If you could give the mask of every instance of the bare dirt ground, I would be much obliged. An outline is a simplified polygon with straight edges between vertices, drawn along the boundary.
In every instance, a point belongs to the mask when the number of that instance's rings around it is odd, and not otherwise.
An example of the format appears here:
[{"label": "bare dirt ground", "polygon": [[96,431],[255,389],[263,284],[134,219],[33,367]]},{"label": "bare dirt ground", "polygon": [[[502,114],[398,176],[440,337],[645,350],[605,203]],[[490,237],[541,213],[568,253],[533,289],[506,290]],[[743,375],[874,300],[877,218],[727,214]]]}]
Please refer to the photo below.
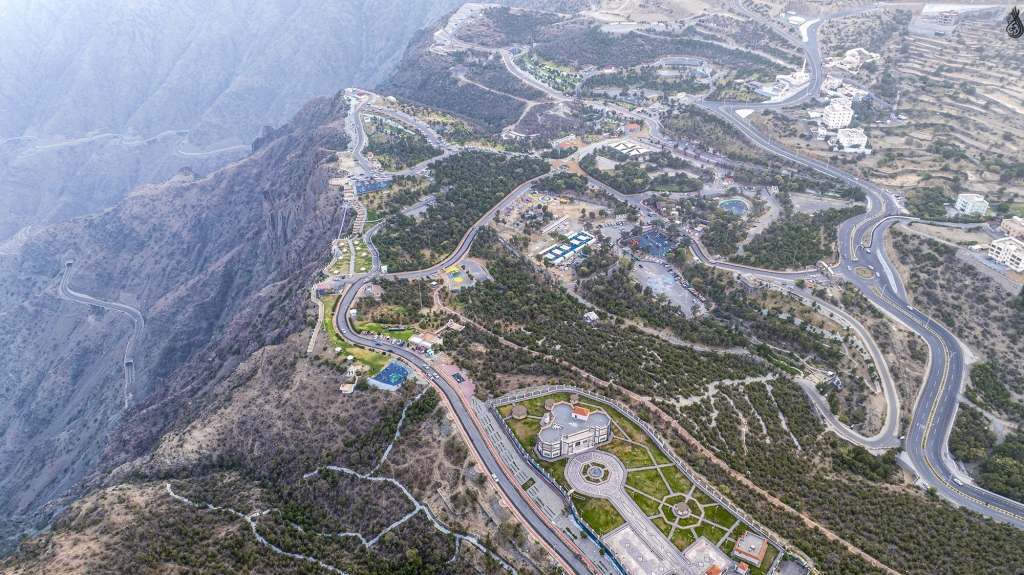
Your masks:
[{"label": "bare dirt ground", "polygon": [[847,207],[851,204],[844,200],[819,196],[808,194],[791,194],[794,210],[800,212],[811,214],[832,208],[842,208]]},{"label": "bare dirt ground", "polygon": [[991,242],[993,238],[979,229],[975,230],[972,228],[953,228],[917,222],[910,222],[907,227],[941,240],[959,245],[987,244]]},{"label": "bare dirt ground", "polygon": [[591,14],[597,19],[609,21],[622,21],[628,19],[637,22],[654,22],[683,20],[705,12],[721,11],[721,3],[716,1],[691,0],[602,0],[596,3],[596,11]]}]

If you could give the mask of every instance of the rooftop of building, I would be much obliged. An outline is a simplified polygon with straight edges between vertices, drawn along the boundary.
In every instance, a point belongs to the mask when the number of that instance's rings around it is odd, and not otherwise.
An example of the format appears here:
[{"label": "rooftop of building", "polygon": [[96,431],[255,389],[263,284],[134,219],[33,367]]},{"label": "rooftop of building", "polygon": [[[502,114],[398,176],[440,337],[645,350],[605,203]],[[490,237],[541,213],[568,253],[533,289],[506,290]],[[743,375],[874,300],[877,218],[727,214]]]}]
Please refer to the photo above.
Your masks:
[{"label": "rooftop of building", "polygon": [[966,201],[974,202],[979,201],[983,201],[986,199],[983,195],[971,193],[962,193],[958,195],[958,199],[963,199]]},{"label": "rooftop of building", "polygon": [[990,246],[1001,246],[1005,244],[1010,244],[1021,249],[1024,249],[1024,241],[1011,237],[1005,237],[1003,238],[996,239],[991,242]]},{"label": "rooftop of building", "polygon": [[[571,434],[588,429],[606,427],[611,423],[608,415],[602,411],[576,407],[566,402],[557,402],[541,421],[541,429],[538,435],[543,442],[551,443],[560,440],[563,435]],[[584,420],[573,416],[578,408],[587,412]]]},{"label": "rooftop of building", "polygon": [[767,539],[750,531],[745,531],[742,535],[736,542],[734,549],[734,553],[741,556],[749,558],[758,563],[762,560],[767,550]]}]

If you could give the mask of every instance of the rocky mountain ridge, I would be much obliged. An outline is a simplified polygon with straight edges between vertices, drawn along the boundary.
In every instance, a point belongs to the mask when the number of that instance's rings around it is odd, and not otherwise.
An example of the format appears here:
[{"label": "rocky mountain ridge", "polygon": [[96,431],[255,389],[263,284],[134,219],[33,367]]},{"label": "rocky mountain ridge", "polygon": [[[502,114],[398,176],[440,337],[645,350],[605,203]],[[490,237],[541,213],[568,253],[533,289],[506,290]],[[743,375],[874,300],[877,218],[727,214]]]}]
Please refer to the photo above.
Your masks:
[{"label": "rocky mountain ridge", "polygon": [[[98,466],[108,470],[146,451],[182,411],[198,405],[200,391],[258,348],[281,340],[305,324],[306,286],[340,224],[341,195],[327,187],[329,169],[320,163],[333,151],[349,145],[343,126],[349,103],[341,95],[314,100],[251,156],[200,180],[185,173],[163,184],[139,187],[113,209],[46,228],[0,260],[0,336],[2,385],[0,392],[0,515],[8,519],[1,527],[8,535],[24,528],[40,505],[68,491]],[[56,289],[66,260],[76,261],[72,288],[105,301],[126,301],[141,308],[147,325],[135,349],[137,379],[129,411],[120,411],[123,380],[119,357],[131,327],[124,315],[58,299]]]}]

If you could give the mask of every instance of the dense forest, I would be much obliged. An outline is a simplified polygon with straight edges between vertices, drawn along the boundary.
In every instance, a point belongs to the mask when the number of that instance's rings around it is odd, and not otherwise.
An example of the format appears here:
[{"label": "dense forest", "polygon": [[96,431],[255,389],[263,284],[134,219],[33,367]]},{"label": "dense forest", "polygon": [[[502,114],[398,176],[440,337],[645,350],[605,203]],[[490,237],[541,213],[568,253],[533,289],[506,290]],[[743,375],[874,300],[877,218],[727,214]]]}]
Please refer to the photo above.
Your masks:
[{"label": "dense forest", "polygon": [[837,228],[843,221],[865,212],[863,205],[839,209],[833,208],[818,212],[811,216],[801,213],[775,221],[766,229],[744,246],[744,255],[731,257],[732,261],[760,268],[775,269],[799,269],[805,266],[813,265],[820,260],[829,261],[833,259],[834,251],[832,244],[837,240]]},{"label": "dense forest", "polygon": [[690,142],[699,150],[706,152],[711,151],[734,160],[763,165],[768,163],[761,157],[765,154],[761,149],[751,146],[746,138],[730,123],[714,114],[695,105],[674,106],[667,114],[662,116],[662,124],[665,134],[681,141]]},{"label": "dense forest", "polygon": [[533,189],[540,191],[545,191],[557,194],[567,190],[575,192],[581,192],[587,190],[588,186],[588,181],[585,177],[569,172],[558,172],[537,180],[533,185]]},{"label": "dense forest", "polygon": [[442,154],[442,150],[430,144],[422,134],[396,128],[386,124],[378,118],[373,118],[367,131],[368,143],[366,150],[372,153],[386,171],[399,171],[413,166]]},{"label": "dense forest", "polygon": [[509,7],[496,7],[485,10],[482,15],[482,25],[464,35],[466,40],[485,46],[496,47],[502,47],[517,44],[529,44],[543,38],[541,29],[561,21],[562,17],[555,13],[520,9],[513,13]]},{"label": "dense forest", "polygon": [[866,195],[863,189],[858,186],[851,186],[836,178],[832,178],[811,170],[798,174],[785,174],[775,171],[761,170],[742,166],[738,166],[733,173],[734,178],[741,183],[765,186],[777,186],[781,192],[792,193],[804,193],[809,191],[856,201],[865,201]]},{"label": "dense forest", "polygon": [[611,171],[602,170],[597,167],[597,160],[598,152],[607,157],[617,151],[607,148],[602,148],[583,157],[579,162],[579,166],[589,175],[623,194],[638,194],[646,190],[651,181],[651,177],[641,163],[634,161],[621,161]]},{"label": "dense forest", "polygon": [[707,60],[720,66],[733,69],[738,77],[753,76],[773,81],[775,75],[785,73],[789,70],[767,58],[747,51],[727,48],[718,44],[689,38],[657,38],[632,32],[622,35],[604,33],[596,26],[591,28],[579,27],[538,43],[533,49],[540,57],[558,64],[578,69],[589,66],[602,67],[630,68],[651,63],[663,56],[685,55]]},{"label": "dense forest", "polygon": [[456,299],[464,314],[493,332],[521,346],[553,356],[586,370],[600,378],[613,381],[638,393],[668,397],[687,396],[700,393],[709,382],[720,379],[738,379],[766,373],[767,365],[752,356],[698,351],[672,344],[635,327],[610,324],[588,326],[581,318],[588,308],[534,269],[530,263],[505,253],[495,242],[485,246],[474,245],[475,253],[486,256],[493,281],[480,282],[474,289],[461,292]]},{"label": "dense forest", "polygon": [[582,295],[593,304],[618,316],[641,321],[645,324],[656,329],[668,328],[681,339],[711,346],[723,347],[744,346],[748,343],[746,338],[739,333],[709,319],[695,320],[687,319],[680,308],[667,302],[664,297],[653,294],[650,287],[643,288],[631,275],[632,262],[606,274],[601,274],[581,284],[580,289]]},{"label": "dense forest", "polygon": [[657,90],[667,94],[675,94],[681,92],[692,94],[701,94],[709,90],[709,86],[695,81],[692,73],[685,70],[679,72],[680,76],[664,76],[659,74],[660,66],[643,66],[638,69],[629,69],[617,72],[600,74],[590,77],[580,85],[580,89],[585,92],[601,89],[614,88],[625,90],[639,88]]},{"label": "dense forest", "polygon": [[394,272],[422,269],[429,267],[454,250],[467,231],[489,210],[521,183],[544,174],[550,169],[545,161],[536,158],[508,157],[494,153],[479,151],[464,151],[431,164],[436,182],[433,190],[435,201],[419,219],[399,214],[388,219],[384,227],[375,235],[374,242],[379,251],[381,262]]},{"label": "dense forest", "polygon": [[713,313],[722,321],[741,325],[744,331],[758,340],[795,352],[802,356],[816,358],[835,371],[843,356],[840,344],[806,328],[807,324],[796,325],[791,318],[787,319],[765,311],[755,297],[750,297],[738,287],[732,275],[705,265],[683,264],[680,269],[683,276],[689,278],[692,287],[709,298],[716,306]]}]

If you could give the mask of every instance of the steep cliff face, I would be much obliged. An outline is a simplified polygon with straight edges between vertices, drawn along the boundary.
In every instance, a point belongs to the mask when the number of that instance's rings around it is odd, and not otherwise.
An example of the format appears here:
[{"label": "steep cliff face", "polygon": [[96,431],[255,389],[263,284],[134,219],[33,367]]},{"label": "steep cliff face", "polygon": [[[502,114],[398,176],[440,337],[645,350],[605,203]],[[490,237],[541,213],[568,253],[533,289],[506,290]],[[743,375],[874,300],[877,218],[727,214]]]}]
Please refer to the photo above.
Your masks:
[{"label": "steep cliff face", "polygon": [[[304,326],[305,290],[340,223],[341,196],[326,186],[329,170],[323,158],[349,144],[343,123],[349,107],[343,97],[313,99],[290,123],[272,133],[253,155],[201,179],[185,172],[163,184],[142,186],[114,207],[101,213],[49,226],[0,259],[0,451],[0,528],[9,534],[25,526],[39,506],[68,490],[100,464],[109,469],[149,448],[199,391],[198,386],[210,385],[259,347],[279,341]],[[75,260],[72,288],[102,300],[124,302],[141,309],[147,324],[135,348],[137,380],[134,388],[125,390],[120,359],[132,326],[126,315],[58,299],[57,290],[65,260]],[[117,448],[103,453],[110,439],[115,437]]]},{"label": "steep cliff face", "polygon": [[310,0],[257,1],[253,0],[157,0],[141,3],[129,0],[59,0],[43,3],[24,0],[0,3],[0,138],[0,243],[27,226],[78,216],[112,206],[136,185],[165,180],[186,165],[204,174],[243,156],[263,125],[284,123],[311,97],[332,94],[345,86],[374,84],[384,78],[400,58],[406,42],[416,30],[459,6],[462,0],[345,0],[327,3]]}]

